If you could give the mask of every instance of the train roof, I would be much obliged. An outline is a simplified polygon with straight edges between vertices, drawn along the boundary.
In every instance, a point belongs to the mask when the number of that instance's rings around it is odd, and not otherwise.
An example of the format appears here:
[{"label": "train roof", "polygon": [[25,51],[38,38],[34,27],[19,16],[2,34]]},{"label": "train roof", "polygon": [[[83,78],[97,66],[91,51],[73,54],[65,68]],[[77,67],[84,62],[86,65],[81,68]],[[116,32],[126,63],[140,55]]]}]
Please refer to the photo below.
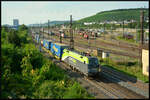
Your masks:
[{"label": "train roof", "polygon": [[52,42],[52,40],[47,40],[48,42]]},{"label": "train roof", "polygon": [[76,50],[67,49],[70,51],[76,53],[80,55],[85,56],[89,58],[97,58],[93,56],[87,56],[85,52],[80,52]]},{"label": "train roof", "polygon": [[60,46],[68,46],[68,45],[60,43],[53,43]]}]

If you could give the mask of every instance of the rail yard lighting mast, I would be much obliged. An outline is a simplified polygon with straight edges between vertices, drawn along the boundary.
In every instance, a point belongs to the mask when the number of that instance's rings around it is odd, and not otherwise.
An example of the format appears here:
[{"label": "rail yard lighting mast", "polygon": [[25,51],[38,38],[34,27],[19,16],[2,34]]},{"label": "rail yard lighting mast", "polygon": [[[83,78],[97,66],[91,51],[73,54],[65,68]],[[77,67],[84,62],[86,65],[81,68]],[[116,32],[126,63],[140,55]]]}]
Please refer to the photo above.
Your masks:
[{"label": "rail yard lighting mast", "polygon": [[60,43],[62,43],[62,35],[61,37],[62,31],[61,30],[59,31]]},{"label": "rail yard lighting mast", "polygon": [[41,44],[40,40],[41,40],[40,28],[40,24],[38,25],[39,27],[39,42],[40,44],[39,47],[41,53]]},{"label": "rail yard lighting mast", "polygon": [[48,21],[48,36],[49,34],[49,19]]},{"label": "rail yard lighting mast", "polygon": [[124,36],[124,19],[123,21],[123,38]]},{"label": "rail yard lighting mast", "polygon": [[74,48],[74,42],[73,38],[72,25],[72,15],[70,15],[70,49],[73,50]]},{"label": "rail yard lighting mast", "polygon": [[105,28],[106,22],[104,22],[104,41],[105,39]]},{"label": "rail yard lighting mast", "polygon": [[44,26],[42,24],[42,30],[43,28],[42,32],[43,30],[43,41],[44,39]]},{"label": "rail yard lighting mast", "polygon": [[140,46],[139,44],[140,48],[140,67],[142,67],[142,53],[143,41],[143,37],[144,33],[143,35],[144,31],[143,28],[144,16],[144,11],[142,9],[140,18],[141,28],[141,34],[140,38],[141,42],[140,40]]}]

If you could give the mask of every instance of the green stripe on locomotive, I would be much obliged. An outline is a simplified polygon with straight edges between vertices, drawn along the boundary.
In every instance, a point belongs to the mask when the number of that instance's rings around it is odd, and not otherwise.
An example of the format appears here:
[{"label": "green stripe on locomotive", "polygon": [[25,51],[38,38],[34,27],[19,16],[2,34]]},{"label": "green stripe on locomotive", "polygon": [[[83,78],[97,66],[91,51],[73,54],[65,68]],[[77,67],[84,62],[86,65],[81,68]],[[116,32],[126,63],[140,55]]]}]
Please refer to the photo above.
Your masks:
[{"label": "green stripe on locomotive", "polygon": [[89,60],[88,57],[82,55],[75,52],[71,51],[67,49],[64,49],[63,51],[62,60],[64,60],[66,58],[70,56],[80,61],[81,62],[86,63],[84,64],[89,64]]}]

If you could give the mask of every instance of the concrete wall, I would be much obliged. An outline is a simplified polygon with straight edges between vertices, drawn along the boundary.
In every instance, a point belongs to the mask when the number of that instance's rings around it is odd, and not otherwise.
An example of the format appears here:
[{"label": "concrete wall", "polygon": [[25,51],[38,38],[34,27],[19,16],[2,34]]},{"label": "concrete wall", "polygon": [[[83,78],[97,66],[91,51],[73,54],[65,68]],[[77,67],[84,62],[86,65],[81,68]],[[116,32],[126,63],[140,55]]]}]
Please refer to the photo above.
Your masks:
[{"label": "concrete wall", "polygon": [[149,76],[149,50],[147,50],[143,49],[142,52],[142,61],[143,67],[142,65],[143,69],[142,67],[143,73],[143,74]]}]

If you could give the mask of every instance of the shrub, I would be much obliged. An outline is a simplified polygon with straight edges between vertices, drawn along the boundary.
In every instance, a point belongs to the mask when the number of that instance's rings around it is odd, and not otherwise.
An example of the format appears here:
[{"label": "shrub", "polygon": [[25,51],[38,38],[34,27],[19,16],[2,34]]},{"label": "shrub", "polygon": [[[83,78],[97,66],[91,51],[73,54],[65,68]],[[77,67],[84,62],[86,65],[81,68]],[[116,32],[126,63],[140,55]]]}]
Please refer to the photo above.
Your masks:
[{"label": "shrub", "polygon": [[82,88],[79,84],[80,83],[75,82],[72,86],[68,88],[68,91],[66,91],[63,97],[65,99],[82,99],[85,98],[83,99],[88,98],[94,98],[90,96],[85,90],[85,89]]},{"label": "shrub", "polygon": [[36,91],[34,94],[34,98],[39,99],[39,98],[42,99],[58,99],[62,98],[63,94],[64,94],[65,88],[62,87],[62,88],[58,86],[56,82],[54,81],[44,81]]}]

